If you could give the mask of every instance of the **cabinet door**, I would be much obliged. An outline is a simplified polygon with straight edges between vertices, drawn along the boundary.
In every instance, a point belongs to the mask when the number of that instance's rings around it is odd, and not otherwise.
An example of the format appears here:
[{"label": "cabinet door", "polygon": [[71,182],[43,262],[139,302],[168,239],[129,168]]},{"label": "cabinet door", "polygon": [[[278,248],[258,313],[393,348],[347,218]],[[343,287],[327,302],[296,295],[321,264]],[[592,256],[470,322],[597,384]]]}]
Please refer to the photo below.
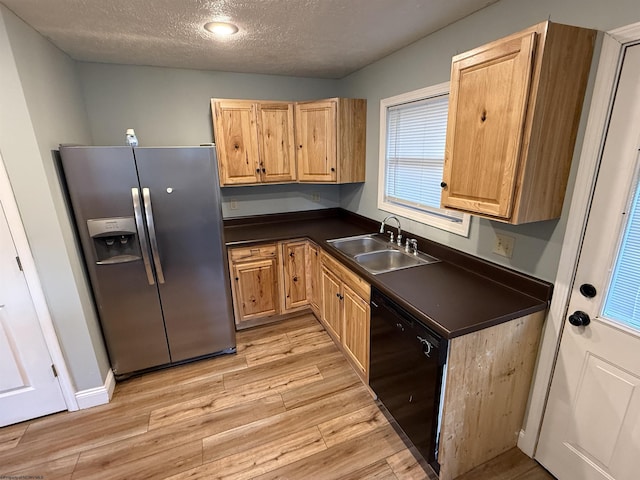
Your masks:
[{"label": "cabinet door", "polygon": [[307,241],[297,241],[295,242],[287,242],[282,244],[284,303],[285,311],[303,306],[308,304],[307,293],[306,264],[306,259]]},{"label": "cabinet door", "polygon": [[262,182],[291,182],[296,180],[296,173],[294,142],[294,107],[292,103],[273,103],[262,102],[257,105],[258,135],[261,176]]},{"label": "cabinet door", "polygon": [[344,311],[342,340],[345,350],[354,362],[357,368],[363,373],[365,378],[367,378],[369,366],[369,338],[370,316],[370,308],[369,304],[346,285],[343,285],[343,304]]},{"label": "cabinet door", "polygon": [[522,145],[523,133],[532,73],[535,33],[529,33],[453,62],[443,181],[442,205],[504,218],[511,216]]},{"label": "cabinet door", "polygon": [[330,272],[322,267],[322,319],[325,326],[335,338],[339,340],[342,332],[341,319],[342,305],[341,282]]},{"label": "cabinet door", "polygon": [[337,106],[335,101],[317,101],[319,102],[301,103],[296,104],[296,151],[298,170],[298,182],[320,182],[337,183]]},{"label": "cabinet door", "polygon": [[259,183],[261,171],[259,166],[256,115],[256,107],[252,101],[240,100],[212,100],[214,115],[214,132],[218,158],[220,185],[231,185]]},{"label": "cabinet door", "polygon": [[233,284],[238,316],[236,322],[277,314],[279,310],[277,294],[277,272],[275,258],[236,264],[233,266],[234,278]]},{"label": "cabinet door", "polygon": [[312,308],[318,313],[320,312],[320,308],[322,296],[322,274],[319,248],[314,244],[308,242],[307,265],[307,288],[309,301]]}]

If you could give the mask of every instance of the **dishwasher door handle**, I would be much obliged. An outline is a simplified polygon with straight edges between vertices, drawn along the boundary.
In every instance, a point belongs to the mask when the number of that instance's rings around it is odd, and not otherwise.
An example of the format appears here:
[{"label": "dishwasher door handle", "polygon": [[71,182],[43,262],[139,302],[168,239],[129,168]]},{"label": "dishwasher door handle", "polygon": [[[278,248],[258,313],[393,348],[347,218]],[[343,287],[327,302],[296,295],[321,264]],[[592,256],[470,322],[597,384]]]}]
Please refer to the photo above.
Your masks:
[{"label": "dishwasher door handle", "polygon": [[430,356],[433,346],[429,341],[419,336],[417,336],[418,341],[421,343],[424,355],[430,358]]}]

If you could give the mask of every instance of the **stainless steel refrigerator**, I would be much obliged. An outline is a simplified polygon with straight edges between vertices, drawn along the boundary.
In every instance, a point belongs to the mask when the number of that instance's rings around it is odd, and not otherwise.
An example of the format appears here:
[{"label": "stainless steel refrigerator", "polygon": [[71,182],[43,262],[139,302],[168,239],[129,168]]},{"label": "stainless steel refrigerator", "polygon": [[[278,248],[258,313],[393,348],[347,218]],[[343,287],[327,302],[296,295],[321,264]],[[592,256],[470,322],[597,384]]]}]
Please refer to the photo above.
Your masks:
[{"label": "stainless steel refrigerator", "polygon": [[223,235],[215,150],[209,147],[132,148],[128,147],[60,147],[62,166],[113,372],[119,379],[135,372],[219,353],[235,353],[235,333]]}]

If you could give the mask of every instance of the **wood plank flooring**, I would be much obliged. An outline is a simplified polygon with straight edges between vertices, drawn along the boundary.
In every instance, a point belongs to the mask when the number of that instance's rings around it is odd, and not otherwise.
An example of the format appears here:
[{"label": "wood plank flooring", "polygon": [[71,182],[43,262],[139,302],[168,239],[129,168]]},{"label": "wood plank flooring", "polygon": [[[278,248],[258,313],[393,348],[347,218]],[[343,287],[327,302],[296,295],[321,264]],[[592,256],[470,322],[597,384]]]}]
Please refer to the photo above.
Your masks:
[{"label": "wood plank flooring", "polygon": [[[68,479],[271,479],[412,480],[438,478],[414,454],[394,428],[387,414],[379,407],[313,315],[305,316],[237,333],[237,355],[219,357],[148,374],[118,383],[110,404],[87,410],[61,413],[0,429],[0,476],[32,476],[49,480]],[[464,480],[544,480],[553,478],[528,457],[515,449],[460,478]]]}]

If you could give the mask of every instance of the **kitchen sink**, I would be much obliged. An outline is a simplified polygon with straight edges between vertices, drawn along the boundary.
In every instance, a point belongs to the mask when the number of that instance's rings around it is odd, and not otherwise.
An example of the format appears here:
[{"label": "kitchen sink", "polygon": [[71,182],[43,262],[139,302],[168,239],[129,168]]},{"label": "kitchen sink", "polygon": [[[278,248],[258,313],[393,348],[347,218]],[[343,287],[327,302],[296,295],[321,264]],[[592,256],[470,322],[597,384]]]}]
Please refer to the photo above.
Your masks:
[{"label": "kitchen sink", "polygon": [[360,254],[376,251],[383,251],[392,248],[388,243],[383,240],[371,235],[363,235],[365,236],[348,237],[343,239],[329,240],[329,242],[336,248],[347,255],[353,257]]},{"label": "kitchen sink", "polygon": [[380,273],[420,265],[428,263],[419,257],[406,254],[397,250],[381,250],[357,255],[354,257],[357,262],[372,273]]},{"label": "kitchen sink", "polygon": [[375,234],[357,236],[341,238],[327,241],[341,252],[351,258],[372,274],[378,274],[406,268],[438,262],[440,260],[420,252],[414,254],[406,252],[405,249],[376,236]]}]

